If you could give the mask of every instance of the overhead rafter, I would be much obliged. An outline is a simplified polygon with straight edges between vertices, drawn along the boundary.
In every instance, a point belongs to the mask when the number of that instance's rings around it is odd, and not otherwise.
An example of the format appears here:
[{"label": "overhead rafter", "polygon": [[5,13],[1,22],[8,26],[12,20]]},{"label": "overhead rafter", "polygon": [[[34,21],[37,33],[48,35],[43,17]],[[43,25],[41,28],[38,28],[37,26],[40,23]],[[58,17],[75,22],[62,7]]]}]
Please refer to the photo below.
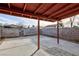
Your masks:
[{"label": "overhead rafter", "polygon": [[73,13],[74,12],[79,11],[79,7],[76,7],[72,9],[67,11],[66,12],[61,14],[56,17],[59,17],[66,16]]},{"label": "overhead rafter", "polygon": [[57,16],[61,14],[64,13],[65,10],[65,14],[68,10],[69,9],[76,6],[78,4],[74,3],[76,4],[69,4],[62,9],[57,12],[56,12],[48,17],[48,18],[55,17],[53,16],[59,17]]},{"label": "overhead rafter", "polygon": [[[23,12],[25,12],[26,6],[27,6],[25,2],[23,9]],[[23,14],[22,15],[23,17]]]},{"label": "overhead rafter", "polygon": [[61,19],[67,18],[75,15],[79,14],[79,9],[78,11],[74,11],[73,14],[71,13],[67,15],[62,16]]},{"label": "overhead rafter", "polygon": [[40,4],[38,8],[35,10],[34,14],[36,14],[39,10],[40,9],[43,7],[43,4]]},{"label": "overhead rafter", "polygon": [[55,4],[52,8],[51,6],[51,10],[50,8],[49,11],[48,11],[44,14],[49,14],[47,15],[53,14],[53,13],[58,11],[62,8],[64,8],[64,6],[68,5],[63,3],[61,4],[60,2],[59,4]]},{"label": "overhead rafter", "polygon": [[[11,8],[11,4],[9,2],[8,4],[9,10]],[[9,13],[12,14],[12,12]]]},{"label": "overhead rafter", "polygon": [[[31,4],[24,3],[20,3],[22,4],[16,3],[17,4],[13,3],[15,4],[7,3],[8,7],[7,8],[6,4],[2,3],[4,4],[0,4],[0,13],[4,13],[18,16],[31,18],[36,19],[39,17],[41,20],[51,21],[55,21],[65,18],[79,14],[79,3],[50,3],[52,4],[46,3],[48,4],[44,3],[33,4],[29,3]],[[26,9],[27,6],[28,9]]]},{"label": "overhead rafter", "polygon": [[8,7],[10,8],[10,3],[8,3]]},{"label": "overhead rafter", "polygon": [[37,8],[34,10],[34,14],[36,14],[36,13],[40,8],[42,5],[43,4],[39,4]]},{"label": "overhead rafter", "polygon": [[50,8],[51,10],[51,6],[52,7],[57,4],[52,4],[49,8],[42,13],[43,16],[46,12],[48,12]]},{"label": "overhead rafter", "polygon": [[27,4],[25,3],[23,8],[23,12],[25,12],[25,11]]},{"label": "overhead rafter", "polygon": [[[22,16],[22,14],[26,16],[29,16],[30,19],[30,16],[31,16],[37,19],[39,17],[42,20],[43,19],[43,20],[49,21],[50,20],[50,21],[55,21],[55,19],[52,20],[52,18],[48,19],[47,17],[44,16],[41,16],[41,15],[36,15],[36,14],[35,15],[29,12],[22,12],[20,10],[10,9],[9,8],[0,7],[0,11],[7,12],[10,13],[11,11],[12,13],[18,14]],[[18,12],[17,12],[18,11]],[[51,20],[50,19],[51,19]]]}]

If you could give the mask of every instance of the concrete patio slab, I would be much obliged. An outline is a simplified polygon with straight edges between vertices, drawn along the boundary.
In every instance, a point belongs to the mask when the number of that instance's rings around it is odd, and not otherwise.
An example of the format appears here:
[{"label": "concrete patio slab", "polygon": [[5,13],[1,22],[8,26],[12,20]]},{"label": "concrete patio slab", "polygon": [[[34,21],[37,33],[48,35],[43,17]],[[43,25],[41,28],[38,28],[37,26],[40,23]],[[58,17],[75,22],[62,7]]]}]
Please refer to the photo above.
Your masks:
[{"label": "concrete patio slab", "polygon": [[[37,51],[34,55],[35,56],[76,56],[74,55],[79,56],[79,44],[75,43],[74,43],[60,39],[60,44],[59,45],[55,42],[57,41],[56,38],[44,36],[41,35],[40,37],[41,45],[41,49]],[[36,43],[37,45],[37,36],[28,36],[26,37],[12,38],[6,38],[2,43],[0,46],[0,55],[3,56],[30,56],[35,50],[36,52],[37,47]]]}]

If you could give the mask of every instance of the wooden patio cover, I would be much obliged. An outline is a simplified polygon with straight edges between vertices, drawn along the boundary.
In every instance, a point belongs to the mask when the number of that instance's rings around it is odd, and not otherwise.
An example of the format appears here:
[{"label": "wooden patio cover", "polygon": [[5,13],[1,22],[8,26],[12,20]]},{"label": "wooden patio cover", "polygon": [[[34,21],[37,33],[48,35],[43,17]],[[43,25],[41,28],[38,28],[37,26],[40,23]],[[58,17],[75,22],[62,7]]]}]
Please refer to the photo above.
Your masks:
[{"label": "wooden patio cover", "polygon": [[3,13],[12,15],[25,17],[30,18],[43,20],[50,21],[56,21],[66,18],[79,14],[79,3],[0,3],[0,13]]}]

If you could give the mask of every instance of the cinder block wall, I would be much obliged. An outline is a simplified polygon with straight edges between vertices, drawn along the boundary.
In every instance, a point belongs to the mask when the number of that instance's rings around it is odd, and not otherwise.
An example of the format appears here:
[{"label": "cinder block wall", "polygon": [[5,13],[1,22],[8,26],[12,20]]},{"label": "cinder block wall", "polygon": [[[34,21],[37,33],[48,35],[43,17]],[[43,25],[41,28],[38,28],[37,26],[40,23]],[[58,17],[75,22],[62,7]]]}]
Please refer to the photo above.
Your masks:
[{"label": "cinder block wall", "polygon": [[[24,29],[15,28],[0,28],[0,37],[17,37],[24,36],[33,35],[37,35],[37,28],[22,28]],[[2,29],[2,36],[1,33],[1,29]],[[20,36],[20,34],[21,34],[21,35]]]},{"label": "cinder block wall", "polygon": [[63,39],[72,40],[79,41],[79,29],[75,28],[63,28],[62,31],[62,37]]},{"label": "cinder block wall", "polygon": [[[60,38],[67,40],[78,41],[79,41],[79,29],[75,28],[62,28],[64,29],[60,28],[59,30],[59,34]],[[53,37],[57,37],[57,29],[55,28],[43,28],[41,31],[42,35],[52,36]]]},{"label": "cinder block wall", "polygon": [[24,36],[31,35],[37,35],[37,28],[25,28],[24,30],[23,28],[24,34]]},{"label": "cinder block wall", "polygon": [[[19,29],[15,28],[2,28],[2,37],[15,37],[19,36]],[[0,33],[1,33],[1,32],[0,31]]]},{"label": "cinder block wall", "polygon": [[[51,28],[46,27],[46,28],[41,29],[41,34],[44,35],[50,36],[57,37],[57,29],[55,28],[49,27]],[[60,35],[62,31],[62,30],[60,28],[59,33]]]},{"label": "cinder block wall", "polygon": [[[59,34],[60,38],[67,40],[79,41],[79,29],[75,28],[59,28]],[[2,37],[19,37],[20,31],[18,28],[2,28]],[[42,29],[40,29],[40,31],[41,35],[45,35],[55,37],[57,37],[57,29],[52,27],[48,28],[50,27],[46,27]],[[22,29],[23,31],[23,36],[33,35],[37,35],[37,30],[38,32],[37,28],[25,28],[27,29]],[[0,29],[0,38],[1,36],[1,27]]]}]

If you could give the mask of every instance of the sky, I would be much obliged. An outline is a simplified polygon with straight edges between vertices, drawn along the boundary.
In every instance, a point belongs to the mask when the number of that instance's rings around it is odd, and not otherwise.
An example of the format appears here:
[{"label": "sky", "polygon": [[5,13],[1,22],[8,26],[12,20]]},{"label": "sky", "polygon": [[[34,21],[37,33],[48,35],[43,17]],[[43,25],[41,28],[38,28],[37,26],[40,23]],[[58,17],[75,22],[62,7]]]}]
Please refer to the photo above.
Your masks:
[{"label": "sky", "polygon": [[[5,24],[15,24],[15,25],[19,24],[20,26],[20,24],[25,25],[29,26],[28,25],[32,26],[33,25],[37,26],[37,20],[36,19],[32,19],[21,17],[15,16],[4,14],[0,14],[0,23]],[[56,24],[56,22],[52,22],[44,21],[40,21],[40,26],[44,26]],[[62,21],[67,28],[69,26],[70,28],[70,24],[69,19],[71,18],[65,18],[67,19],[63,19]],[[74,23],[76,26],[78,21],[79,23],[79,15],[77,15],[75,19]]]},{"label": "sky", "polygon": [[[8,15],[4,14],[0,14],[0,22],[4,23],[13,24],[28,24],[29,25],[31,21],[31,24],[35,24],[35,21],[30,20],[30,19],[19,17]],[[26,22],[26,20],[27,20],[27,21]],[[29,21],[28,22],[28,20],[29,20]]]},{"label": "sky", "polygon": [[[4,14],[0,14],[0,23],[5,24],[17,24],[30,25],[36,25],[37,27],[37,20],[33,19],[26,18],[22,17],[13,16]],[[53,22],[44,21],[40,21],[40,26],[45,26],[53,24]]]},{"label": "sky", "polygon": [[[62,19],[62,21],[65,27],[71,27],[71,25],[70,18],[65,18],[67,19]],[[79,23],[79,15],[77,15],[76,14],[75,19],[73,23],[73,27],[75,24],[75,26],[79,26],[77,23]],[[72,18],[73,20],[73,15]]]}]

